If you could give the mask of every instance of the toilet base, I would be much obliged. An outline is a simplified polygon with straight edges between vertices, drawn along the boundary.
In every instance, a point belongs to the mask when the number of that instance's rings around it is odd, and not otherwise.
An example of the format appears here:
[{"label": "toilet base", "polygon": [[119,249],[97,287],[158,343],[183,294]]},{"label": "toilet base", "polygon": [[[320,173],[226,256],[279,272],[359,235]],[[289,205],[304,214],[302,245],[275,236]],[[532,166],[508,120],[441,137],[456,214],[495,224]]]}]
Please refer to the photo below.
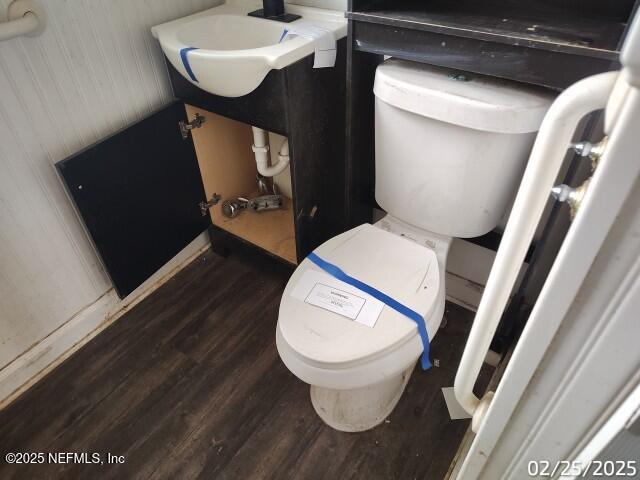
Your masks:
[{"label": "toilet base", "polygon": [[339,390],[320,387],[311,385],[310,390],[311,402],[316,412],[326,424],[337,430],[347,432],[358,432],[370,429],[383,422],[386,417],[392,412],[399,400],[407,384],[414,367],[414,365],[399,374],[374,385],[348,390]]}]

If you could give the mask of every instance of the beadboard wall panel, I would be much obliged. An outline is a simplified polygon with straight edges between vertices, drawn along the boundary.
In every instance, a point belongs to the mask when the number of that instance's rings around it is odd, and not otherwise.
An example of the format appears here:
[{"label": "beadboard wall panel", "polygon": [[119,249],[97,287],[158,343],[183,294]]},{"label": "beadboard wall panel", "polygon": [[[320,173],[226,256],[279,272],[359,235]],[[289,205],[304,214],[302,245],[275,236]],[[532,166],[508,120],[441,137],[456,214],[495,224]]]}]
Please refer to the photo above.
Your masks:
[{"label": "beadboard wall panel", "polygon": [[286,3],[308,6],[319,8],[347,11],[347,0],[287,0]]},{"label": "beadboard wall panel", "polygon": [[[217,0],[57,0],[41,2],[47,13],[47,29],[41,36],[0,42],[0,370],[61,327],[71,318],[105,294],[111,286],[54,169],[54,163],[141,118],[168,103],[171,93],[160,47],[150,33],[151,26],[223,3]],[[0,22],[6,10],[9,0],[0,0]]]}]

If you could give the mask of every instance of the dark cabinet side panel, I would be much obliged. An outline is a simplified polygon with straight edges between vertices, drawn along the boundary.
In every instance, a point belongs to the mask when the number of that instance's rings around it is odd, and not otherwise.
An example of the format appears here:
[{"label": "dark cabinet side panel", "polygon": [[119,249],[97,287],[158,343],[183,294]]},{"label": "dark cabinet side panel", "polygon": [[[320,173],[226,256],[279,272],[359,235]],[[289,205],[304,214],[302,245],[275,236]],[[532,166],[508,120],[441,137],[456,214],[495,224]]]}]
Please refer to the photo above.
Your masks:
[{"label": "dark cabinet side panel", "polygon": [[182,140],[177,121],[186,119],[183,103],[176,102],[158,112],[69,158],[57,163],[57,167],[97,249],[120,297],[124,297],[135,289],[207,228],[209,218],[201,215],[198,204],[205,198],[196,156],[191,138]]},{"label": "dark cabinet side panel", "polygon": [[345,230],[345,118],[346,38],[338,42],[337,58],[334,68],[313,69],[313,55],[308,56],[285,69],[287,84],[287,104],[289,127],[289,141],[296,226],[297,257],[301,260],[323,242]]}]

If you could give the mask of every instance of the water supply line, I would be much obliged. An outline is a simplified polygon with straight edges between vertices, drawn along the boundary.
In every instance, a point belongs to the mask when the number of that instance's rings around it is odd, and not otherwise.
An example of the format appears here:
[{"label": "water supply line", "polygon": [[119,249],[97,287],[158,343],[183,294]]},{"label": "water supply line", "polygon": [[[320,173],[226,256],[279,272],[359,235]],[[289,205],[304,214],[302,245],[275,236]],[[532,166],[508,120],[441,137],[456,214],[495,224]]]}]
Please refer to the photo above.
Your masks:
[{"label": "water supply line", "polygon": [[258,127],[252,126],[254,142],[252,147],[255,157],[258,172],[263,176],[268,177],[272,177],[281,173],[286,169],[290,161],[288,139],[285,139],[282,143],[278,153],[278,161],[273,165],[269,166],[269,153],[268,132]]},{"label": "water supply line", "polygon": [[584,79],[571,86],[557,97],[544,118],[531,153],[523,178],[472,326],[455,379],[454,388],[456,398],[462,407],[473,417],[472,430],[477,432],[493,398],[493,392],[487,392],[480,400],[474,395],[473,389],[506,305],[552,189],[579,121],[586,115],[605,106],[619,72],[608,72]]}]

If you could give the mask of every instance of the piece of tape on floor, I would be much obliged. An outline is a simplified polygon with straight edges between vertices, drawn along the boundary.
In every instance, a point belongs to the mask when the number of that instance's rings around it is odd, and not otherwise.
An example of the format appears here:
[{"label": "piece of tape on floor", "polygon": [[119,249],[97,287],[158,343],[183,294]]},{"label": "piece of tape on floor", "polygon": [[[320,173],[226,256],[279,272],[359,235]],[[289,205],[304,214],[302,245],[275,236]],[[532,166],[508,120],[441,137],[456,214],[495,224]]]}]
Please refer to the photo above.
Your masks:
[{"label": "piece of tape on floor", "polygon": [[442,391],[449,414],[452,420],[465,419],[472,418],[463,408],[456,399],[454,389],[453,387],[443,387]]}]

